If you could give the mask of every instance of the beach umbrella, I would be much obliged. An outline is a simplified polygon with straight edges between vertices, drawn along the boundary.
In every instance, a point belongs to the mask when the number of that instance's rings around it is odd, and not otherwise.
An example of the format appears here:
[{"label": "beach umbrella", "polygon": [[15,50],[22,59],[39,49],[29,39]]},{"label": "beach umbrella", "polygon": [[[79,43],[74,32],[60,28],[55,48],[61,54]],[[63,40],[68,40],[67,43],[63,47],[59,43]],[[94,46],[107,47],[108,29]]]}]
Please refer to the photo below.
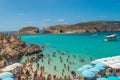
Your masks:
[{"label": "beach umbrella", "polygon": [[91,78],[95,77],[95,73],[88,70],[86,70],[82,72],[82,74],[84,77]]},{"label": "beach umbrella", "polygon": [[120,66],[120,63],[115,63],[115,64]]},{"label": "beach umbrella", "polygon": [[11,64],[16,67],[21,67],[23,65],[20,63],[13,63],[15,64]]},{"label": "beach umbrella", "polygon": [[108,65],[112,68],[120,68],[120,65],[114,64],[112,65]]},{"label": "beach umbrella", "polygon": [[105,70],[105,68],[101,66],[96,66],[94,67],[100,70]]},{"label": "beach umbrella", "polygon": [[114,64],[114,62],[110,60],[111,61],[101,62],[104,64],[108,66]]},{"label": "beach umbrella", "polygon": [[91,64],[95,65],[101,62],[97,61],[92,61]]},{"label": "beach umbrella", "polygon": [[77,71],[79,72],[83,72],[83,71],[93,67],[92,65],[85,65],[79,68],[78,69]]},{"label": "beach umbrella", "polygon": [[117,58],[112,61],[115,63],[120,63],[120,59]]},{"label": "beach umbrella", "polygon": [[80,69],[79,67],[77,71],[81,73],[82,72],[87,69],[81,67]]},{"label": "beach umbrella", "polygon": [[101,71],[99,69],[94,67],[94,68],[87,69],[90,71],[96,73]]},{"label": "beach umbrella", "polygon": [[90,65],[84,65],[83,68],[88,68],[86,69],[91,68],[94,66]]},{"label": "beach umbrella", "polygon": [[14,80],[14,78],[3,78],[5,79],[1,79],[4,80]]},{"label": "beach umbrella", "polygon": [[10,65],[2,69],[3,72],[11,71],[15,69],[17,67]]},{"label": "beach umbrella", "polygon": [[94,66],[100,66],[105,67],[107,65],[103,63],[99,63]]},{"label": "beach umbrella", "polygon": [[120,79],[120,76],[117,77]]},{"label": "beach umbrella", "polygon": [[112,60],[112,57],[109,57],[105,58],[101,58],[100,61],[105,61]]},{"label": "beach umbrella", "polygon": [[107,78],[101,77],[102,78],[98,78],[95,80],[109,80]]},{"label": "beach umbrella", "polygon": [[112,76],[111,76],[106,79],[110,80],[120,80],[119,78]]},{"label": "beach umbrella", "polygon": [[3,79],[8,77],[12,78],[13,76],[13,74],[9,72],[4,72],[0,74],[0,79]]}]

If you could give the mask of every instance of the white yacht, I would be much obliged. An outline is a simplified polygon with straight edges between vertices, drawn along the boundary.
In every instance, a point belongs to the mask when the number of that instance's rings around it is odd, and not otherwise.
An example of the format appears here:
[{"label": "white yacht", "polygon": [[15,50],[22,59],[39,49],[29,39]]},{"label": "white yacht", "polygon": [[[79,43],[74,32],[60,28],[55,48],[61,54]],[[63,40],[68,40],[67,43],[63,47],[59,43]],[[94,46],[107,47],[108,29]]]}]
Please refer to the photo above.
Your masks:
[{"label": "white yacht", "polygon": [[104,41],[113,41],[117,40],[117,35],[116,34],[112,34],[112,35],[105,36]]}]

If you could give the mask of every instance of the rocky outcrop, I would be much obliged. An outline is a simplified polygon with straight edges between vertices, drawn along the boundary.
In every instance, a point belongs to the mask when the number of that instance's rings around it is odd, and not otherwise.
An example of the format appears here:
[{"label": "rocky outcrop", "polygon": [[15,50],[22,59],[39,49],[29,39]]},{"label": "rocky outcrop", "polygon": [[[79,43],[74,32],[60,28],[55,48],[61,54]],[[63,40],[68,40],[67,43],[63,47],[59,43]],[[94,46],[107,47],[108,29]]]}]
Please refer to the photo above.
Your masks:
[{"label": "rocky outcrop", "polygon": [[30,26],[29,27],[25,27],[21,29],[16,33],[18,34],[38,34],[39,32],[39,28]]},{"label": "rocky outcrop", "polygon": [[0,34],[0,67],[3,67],[14,62],[18,61],[18,59],[24,55],[28,55],[29,53],[29,55],[33,54],[37,52],[39,52],[43,49],[38,46],[34,44],[33,44],[29,46],[27,46],[25,42],[24,42],[20,39],[15,36],[8,37],[8,35],[4,34]]},{"label": "rocky outcrop", "polygon": [[68,25],[58,25],[46,27],[44,27],[44,33],[80,33],[95,32],[105,32],[116,31],[120,31],[120,22],[118,21],[91,21],[91,22],[77,23],[78,24]]}]

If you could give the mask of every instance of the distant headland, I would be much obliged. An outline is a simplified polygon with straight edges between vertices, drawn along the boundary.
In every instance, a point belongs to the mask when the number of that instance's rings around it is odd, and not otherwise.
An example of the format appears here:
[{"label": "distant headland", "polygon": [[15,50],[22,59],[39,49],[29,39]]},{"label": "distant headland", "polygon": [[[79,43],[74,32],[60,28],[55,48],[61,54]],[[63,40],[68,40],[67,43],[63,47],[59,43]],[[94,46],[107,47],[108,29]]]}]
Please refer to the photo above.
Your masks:
[{"label": "distant headland", "polygon": [[88,22],[83,22],[70,25],[56,25],[52,26],[44,27],[43,31],[45,32],[43,33],[51,33],[56,34],[63,33],[67,34],[72,33],[84,33],[99,32],[107,32],[116,31],[120,31],[120,21],[92,21]]},{"label": "distant headland", "polygon": [[38,34],[39,32],[39,28],[31,26],[26,26],[28,27],[23,27],[23,28],[16,32],[16,34]]}]

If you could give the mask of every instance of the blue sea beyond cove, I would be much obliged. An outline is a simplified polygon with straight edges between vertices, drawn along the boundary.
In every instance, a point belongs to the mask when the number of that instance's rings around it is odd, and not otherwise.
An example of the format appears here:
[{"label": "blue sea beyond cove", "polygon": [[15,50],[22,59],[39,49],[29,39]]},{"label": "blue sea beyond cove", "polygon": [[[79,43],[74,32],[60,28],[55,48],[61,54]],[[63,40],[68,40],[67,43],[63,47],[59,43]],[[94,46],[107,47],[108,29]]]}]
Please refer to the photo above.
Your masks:
[{"label": "blue sea beyond cove", "polygon": [[[96,59],[97,58],[107,57],[112,56],[120,55],[120,40],[119,35],[120,37],[120,32],[108,32],[104,33],[97,33],[81,34],[46,34],[30,35],[21,35],[22,40],[23,40],[29,44],[34,43],[34,44],[50,46],[51,48],[63,51],[67,51],[71,54],[80,54],[84,56],[90,56]],[[116,33],[118,36],[118,41],[113,41],[105,42],[104,40],[104,36],[112,34],[112,33]]]}]

